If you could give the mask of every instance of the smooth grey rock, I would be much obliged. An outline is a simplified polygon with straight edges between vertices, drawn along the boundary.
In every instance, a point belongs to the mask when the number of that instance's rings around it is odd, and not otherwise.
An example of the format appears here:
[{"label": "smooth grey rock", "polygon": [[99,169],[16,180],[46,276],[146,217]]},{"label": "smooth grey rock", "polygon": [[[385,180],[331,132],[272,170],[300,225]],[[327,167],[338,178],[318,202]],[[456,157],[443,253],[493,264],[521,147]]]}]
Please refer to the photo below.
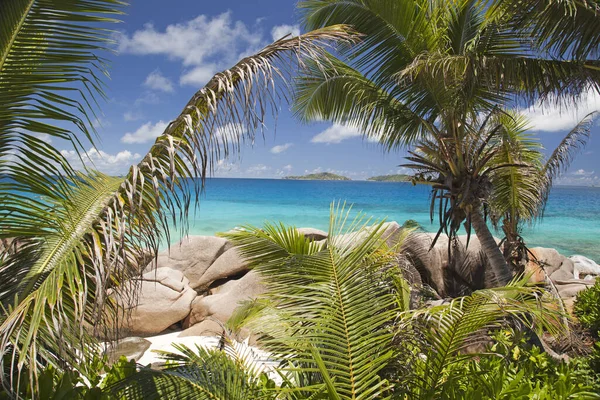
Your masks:
[{"label": "smooth grey rock", "polygon": [[118,361],[121,356],[125,356],[129,360],[133,360],[137,361],[141,358],[151,345],[151,342],[141,337],[128,337],[108,345],[106,352],[109,358],[109,363],[114,363]]},{"label": "smooth grey rock", "polygon": [[[232,247],[231,243],[223,238],[211,236],[191,236],[183,239],[179,244],[174,245],[167,251],[158,254],[157,263],[158,268],[167,267],[176,270],[181,271],[189,281],[190,286],[194,289],[198,288],[202,276],[214,262],[216,259]],[[154,267],[154,263],[150,263],[146,268],[146,271],[151,271]]]},{"label": "smooth grey rock", "polygon": [[[372,226],[368,226],[361,230],[336,236],[331,239],[335,245],[341,248],[346,247],[351,247],[364,242],[375,230],[378,226],[374,225]],[[380,229],[382,241],[383,239],[389,247],[393,247],[398,243],[401,227],[396,221],[383,223]]]},{"label": "smooth grey rock", "polygon": [[202,276],[196,283],[195,289],[200,290],[208,288],[213,282],[240,274],[249,270],[247,262],[238,251],[235,247],[229,249],[214,261]]},{"label": "smooth grey rock", "polygon": [[241,301],[254,299],[264,292],[265,288],[258,273],[252,270],[239,279],[229,281],[214,290],[211,295],[197,298],[191,303],[192,310],[189,317],[189,326],[193,326],[209,318],[216,319],[225,324]]},{"label": "smooth grey rock", "polygon": [[567,280],[556,280],[553,282],[557,285],[580,284],[585,285],[592,287],[595,283],[595,280],[581,279],[569,279]]},{"label": "smooth grey rock", "polygon": [[560,268],[550,275],[550,279],[554,281],[566,281],[572,279],[574,279],[574,276],[572,272],[568,272],[568,270],[563,270],[565,269]]},{"label": "smooth grey rock", "polygon": [[318,241],[326,239],[328,237],[328,233],[324,231],[313,228],[296,228],[297,232],[301,234],[311,241]]},{"label": "smooth grey rock", "polygon": [[[422,282],[429,284],[432,288],[442,296],[446,294],[444,278],[444,270],[448,267],[446,257],[442,257],[438,248],[439,242],[435,248],[430,249],[433,239],[432,235],[425,233],[412,233],[406,240],[403,247],[404,252],[409,261],[414,265],[421,275]],[[446,237],[440,237],[440,241],[447,241]]]},{"label": "smooth grey rock", "polygon": [[584,290],[590,286],[585,284],[577,283],[571,283],[573,284],[561,285],[557,285],[557,287],[559,294],[561,298],[568,298],[576,296],[580,291]]},{"label": "smooth grey rock", "polygon": [[575,279],[579,279],[581,275],[586,276],[592,275],[595,276],[600,276],[600,266],[594,261],[586,257],[579,255],[570,256],[570,260],[574,263],[574,270],[573,274]]},{"label": "smooth grey rock", "polygon": [[177,337],[200,336],[220,336],[223,332],[223,327],[218,323],[212,320],[207,319],[192,326],[182,331]]},{"label": "smooth grey rock", "polygon": [[565,273],[573,275],[573,263],[566,257],[560,254],[556,249],[552,248],[535,247],[529,250],[533,253],[538,264],[542,266],[548,276],[552,277],[553,274],[560,269],[562,269],[564,273],[558,274],[564,277]]},{"label": "smooth grey rock", "polygon": [[404,242],[402,250],[420,273],[424,284],[428,284],[442,297],[453,295],[452,279],[456,275],[469,274],[461,278],[465,281],[471,282],[475,287],[491,287],[492,276],[490,269],[486,267],[486,259],[482,252],[481,246],[476,236],[471,235],[467,248],[467,235],[458,235],[456,246],[452,250],[456,261],[452,264],[448,253],[448,246],[449,240],[447,236],[442,234],[438,238],[434,247],[430,248],[436,235],[432,233],[413,232]]},{"label": "smooth grey rock", "polygon": [[[122,321],[122,328],[133,335],[150,335],[159,333],[185,318],[190,313],[192,301],[196,298],[197,294],[189,285],[188,279],[179,271],[163,267],[144,274],[141,280],[124,284],[125,293],[132,290],[138,290],[138,302],[131,310],[129,317]],[[128,307],[127,299],[117,297],[117,302],[123,307]]]}]

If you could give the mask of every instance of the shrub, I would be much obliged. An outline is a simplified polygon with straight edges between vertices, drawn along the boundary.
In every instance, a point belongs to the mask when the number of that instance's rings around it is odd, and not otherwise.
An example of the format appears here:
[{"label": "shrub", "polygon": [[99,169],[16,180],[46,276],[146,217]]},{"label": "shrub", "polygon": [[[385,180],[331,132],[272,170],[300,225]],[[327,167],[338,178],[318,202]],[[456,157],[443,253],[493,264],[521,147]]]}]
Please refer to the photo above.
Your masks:
[{"label": "shrub", "polygon": [[136,361],[128,361],[125,357],[121,357],[115,364],[109,365],[105,357],[98,357],[89,364],[85,376],[78,371],[74,370],[62,372],[48,365],[41,373],[35,387],[29,384],[29,375],[26,370],[21,373],[18,393],[10,393],[0,388],[0,400],[7,400],[16,397],[23,400],[37,399],[107,400],[113,399],[104,389],[136,373]]},{"label": "shrub", "polygon": [[574,307],[574,313],[583,327],[590,330],[593,335],[598,338],[600,334],[600,280],[597,280],[594,286],[582,291],[577,295]]},{"label": "shrub", "polygon": [[579,398],[586,399],[598,399],[600,396],[595,394],[597,382],[589,369],[588,363],[582,358],[569,363],[556,361],[537,347],[527,345],[525,338],[512,330],[504,330],[494,336],[494,345],[477,360],[463,361],[454,365],[449,376],[455,377],[447,381],[444,393],[446,399],[532,399],[549,400]]}]

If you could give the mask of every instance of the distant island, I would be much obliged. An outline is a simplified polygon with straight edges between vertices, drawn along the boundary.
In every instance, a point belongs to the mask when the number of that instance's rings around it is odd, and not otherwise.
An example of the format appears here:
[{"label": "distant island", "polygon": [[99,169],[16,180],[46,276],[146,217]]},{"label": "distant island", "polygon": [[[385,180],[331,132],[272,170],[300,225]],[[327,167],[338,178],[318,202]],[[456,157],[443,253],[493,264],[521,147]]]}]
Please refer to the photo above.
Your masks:
[{"label": "distant island", "polygon": [[368,181],[387,182],[409,182],[411,181],[411,177],[410,175],[402,174],[393,174],[391,175],[384,175],[371,177],[367,179]]},{"label": "distant island", "polygon": [[312,180],[335,181],[348,181],[352,180],[343,176],[331,173],[325,172],[323,173],[308,174],[301,176],[290,176],[284,177],[281,179],[292,180]]}]

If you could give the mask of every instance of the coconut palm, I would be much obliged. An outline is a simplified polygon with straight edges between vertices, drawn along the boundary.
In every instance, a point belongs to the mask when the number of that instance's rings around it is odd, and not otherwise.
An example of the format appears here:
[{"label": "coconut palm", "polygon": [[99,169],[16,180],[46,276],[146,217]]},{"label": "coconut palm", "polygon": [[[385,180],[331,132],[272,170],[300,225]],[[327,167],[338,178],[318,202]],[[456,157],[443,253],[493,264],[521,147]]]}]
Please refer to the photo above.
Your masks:
[{"label": "coconut palm", "polygon": [[503,164],[524,164],[525,167],[514,166],[498,169],[491,176],[493,190],[488,202],[491,219],[495,227],[500,228],[504,234],[503,246],[505,258],[513,267],[521,269],[523,260],[529,260],[527,247],[520,233],[523,224],[533,222],[542,217],[554,179],[567,169],[578,152],[587,144],[595,113],[588,114],[570,131],[547,159],[543,156],[541,142],[528,132],[528,122],[521,114],[504,114],[502,124],[504,128],[497,144],[501,149],[490,163],[498,165]]},{"label": "coconut palm", "polygon": [[[432,186],[431,207],[431,218],[433,222],[434,210],[438,209],[440,226],[435,240],[444,232],[454,239],[464,221],[468,237],[467,242],[472,228],[476,231],[482,247],[497,248],[496,241],[487,227],[484,212],[488,205],[488,200],[494,191],[493,176],[499,170],[507,168],[516,168],[522,171],[531,168],[521,159],[507,160],[513,162],[500,162],[500,153],[503,149],[498,143],[506,130],[501,120],[492,112],[481,123],[477,122],[464,126],[465,134],[461,135],[461,141],[449,140],[440,132],[435,131],[429,138],[418,142],[414,151],[409,151],[408,163],[402,165],[415,170],[414,182],[427,184]],[[507,282],[511,280],[511,271],[493,269],[497,283]],[[491,265],[503,263],[504,259],[501,252],[494,252],[486,256]],[[534,185],[537,183],[527,180],[525,184]],[[449,241],[449,252],[453,241]]]},{"label": "coconut palm", "polygon": [[[498,283],[505,284],[510,280],[510,270],[484,219],[483,204],[479,197],[490,190],[486,182],[478,182],[469,176],[468,168],[478,166],[482,160],[469,159],[470,155],[482,156],[479,152],[464,153],[466,141],[481,130],[481,115],[487,115],[518,100],[530,103],[539,98],[577,96],[591,89],[600,90],[600,65],[597,60],[559,59],[541,50],[537,41],[522,39],[527,32],[514,28],[518,10],[514,7],[491,6],[491,2],[471,0],[433,1],[425,0],[310,0],[299,3],[306,26],[311,29],[337,23],[349,24],[365,37],[357,46],[340,46],[337,50],[342,60],[334,60],[330,69],[308,68],[298,81],[295,109],[301,120],[330,120],[359,128],[367,136],[377,138],[388,151],[423,141],[446,158],[449,181],[444,184],[461,195],[460,206],[448,209],[454,214],[446,226],[451,234],[463,221],[474,228]],[[442,217],[442,226],[448,218]]]},{"label": "coconut palm", "polygon": [[487,202],[490,218],[497,231],[501,229],[504,234],[503,245],[504,257],[514,269],[518,267],[526,252],[524,242],[519,233],[523,221],[532,221],[540,207],[540,192],[544,183],[540,172],[543,166],[542,146],[538,139],[529,132],[528,122],[524,116],[514,112],[501,115],[503,129],[494,144],[499,150],[489,164],[511,164],[515,166],[497,169],[490,178],[493,188]]},{"label": "coconut palm", "polygon": [[[291,72],[306,58],[321,59],[322,47],[331,41],[350,40],[351,33],[344,27],[330,27],[295,38],[281,40],[242,60],[230,69],[218,74],[190,99],[179,116],[171,122],[139,164],[132,166],[125,178],[113,178],[92,170],[76,173],[49,141],[35,136],[45,134],[69,140],[81,152],[80,142],[93,139],[92,117],[95,111],[94,97],[102,94],[97,74],[104,61],[95,54],[108,42],[111,32],[99,28],[98,24],[109,21],[101,15],[119,13],[122,3],[116,0],[10,1],[0,4],[0,98],[3,107],[0,111],[0,199],[0,239],[12,239],[14,244],[0,250],[0,358],[3,368],[2,383],[10,390],[19,385],[20,372],[27,371],[34,385],[40,368],[49,365],[59,370],[71,368],[86,370],[86,361],[97,351],[95,336],[116,336],[124,304],[115,304],[115,297],[135,302],[135,293],[123,292],[118,284],[140,273],[140,265],[153,257],[162,241],[169,242],[169,224],[174,221],[185,231],[187,212],[215,160],[237,150],[241,141],[253,139],[267,112],[274,110]],[[62,126],[71,121],[79,130],[74,132]],[[225,134],[217,134],[218,127],[227,127]],[[79,100],[71,95],[82,94]]]},{"label": "coconut palm", "polygon": [[[249,390],[258,398],[299,399],[378,399],[399,398],[422,399],[438,398],[443,392],[453,363],[473,357],[462,353],[465,348],[482,340],[481,333],[505,325],[507,315],[516,318],[528,326],[557,332],[557,314],[546,307],[543,291],[514,283],[502,289],[480,291],[441,306],[413,311],[408,310],[409,289],[397,264],[392,263],[397,255],[386,246],[380,224],[369,226],[359,217],[350,223],[346,210],[333,208],[328,239],[323,242],[311,242],[292,227],[271,223],[261,229],[247,226],[243,230],[223,235],[235,244],[250,264],[262,277],[267,288],[266,296],[245,305],[231,318],[259,336],[258,346],[271,353],[272,361],[279,364],[277,371],[271,373],[283,383],[268,390],[258,384],[260,371],[249,367],[236,354],[232,359],[217,356],[218,350],[179,348],[181,355],[167,354],[166,360],[175,361],[161,373],[147,369],[116,387],[118,393],[128,399],[155,398],[157,389],[165,398],[183,394],[184,398],[213,399],[233,399]],[[227,398],[225,391],[237,394]]]}]

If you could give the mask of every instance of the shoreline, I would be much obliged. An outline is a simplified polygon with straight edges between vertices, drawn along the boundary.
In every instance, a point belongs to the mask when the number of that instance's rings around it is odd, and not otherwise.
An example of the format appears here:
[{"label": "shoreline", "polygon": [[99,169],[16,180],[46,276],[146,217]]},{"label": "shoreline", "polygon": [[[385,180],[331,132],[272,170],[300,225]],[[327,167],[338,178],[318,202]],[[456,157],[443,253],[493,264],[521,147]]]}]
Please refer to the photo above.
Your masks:
[{"label": "shoreline", "polygon": [[[209,177],[205,177],[206,181],[215,180],[240,180],[263,181],[288,181],[323,182],[335,182],[358,183],[362,182],[377,183],[387,183],[408,184],[413,186],[411,182],[378,181],[376,181],[365,179],[356,179],[348,178],[351,180],[330,180],[308,179],[285,179],[281,177],[265,177],[261,178],[255,177],[240,177],[213,176]],[[572,188],[595,189],[600,189],[600,186],[594,186],[568,185],[554,184],[553,189],[560,188]],[[201,179],[200,177],[195,179]]]}]

